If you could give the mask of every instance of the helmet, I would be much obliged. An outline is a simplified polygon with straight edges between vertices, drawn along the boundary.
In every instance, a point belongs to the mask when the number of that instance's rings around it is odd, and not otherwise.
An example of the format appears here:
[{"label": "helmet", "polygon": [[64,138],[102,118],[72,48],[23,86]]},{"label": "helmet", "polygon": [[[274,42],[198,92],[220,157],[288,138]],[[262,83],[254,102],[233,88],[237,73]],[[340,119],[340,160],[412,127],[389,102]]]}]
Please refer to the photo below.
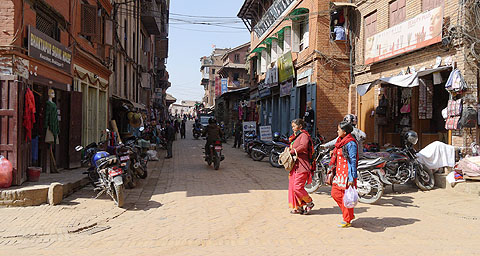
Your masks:
[{"label": "helmet", "polygon": [[357,116],[353,114],[349,114],[345,116],[343,120],[344,121],[346,121],[350,123],[355,127],[357,124]]},{"label": "helmet", "polygon": [[404,136],[405,136],[405,140],[407,144],[413,145],[417,144],[418,140],[418,134],[414,131],[411,130],[407,132]]},{"label": "helmet", "polygon": [[111,155],[107,152],[103,151],[99,151],[93,156],[92,161],[92,166],[93,164],[96,168],[97,167],[96,163],[99,159],[110,156]]},{"label": "helmet", "polygon": [[280,133],[279,132],[275,132],[273,135],[273,139],[276,140],[278,140],[280,137]]}]

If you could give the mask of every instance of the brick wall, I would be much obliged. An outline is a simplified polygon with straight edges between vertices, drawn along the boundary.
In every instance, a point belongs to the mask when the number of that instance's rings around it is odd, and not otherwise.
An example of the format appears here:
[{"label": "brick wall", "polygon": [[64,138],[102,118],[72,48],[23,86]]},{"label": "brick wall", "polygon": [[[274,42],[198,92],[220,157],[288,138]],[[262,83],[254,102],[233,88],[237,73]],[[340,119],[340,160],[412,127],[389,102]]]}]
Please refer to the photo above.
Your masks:
[{"label": "brick wall", "polygon": [[12,0],[5,0],[4,1],[0,1],[0,45],[9,45],[11,42],[15,33],[14,24],[14,18],[15,6]]}]

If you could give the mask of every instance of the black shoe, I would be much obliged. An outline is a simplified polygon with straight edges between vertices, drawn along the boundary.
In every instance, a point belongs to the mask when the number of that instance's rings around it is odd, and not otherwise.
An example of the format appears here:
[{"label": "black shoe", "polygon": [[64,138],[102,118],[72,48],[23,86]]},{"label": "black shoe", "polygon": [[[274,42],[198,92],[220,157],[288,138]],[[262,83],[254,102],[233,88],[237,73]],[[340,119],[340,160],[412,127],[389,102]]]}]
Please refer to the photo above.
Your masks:
[{"label": "black shoe", "polygon": [[166,156],[165,159],[169,159],[173,157],[171,156]]}]

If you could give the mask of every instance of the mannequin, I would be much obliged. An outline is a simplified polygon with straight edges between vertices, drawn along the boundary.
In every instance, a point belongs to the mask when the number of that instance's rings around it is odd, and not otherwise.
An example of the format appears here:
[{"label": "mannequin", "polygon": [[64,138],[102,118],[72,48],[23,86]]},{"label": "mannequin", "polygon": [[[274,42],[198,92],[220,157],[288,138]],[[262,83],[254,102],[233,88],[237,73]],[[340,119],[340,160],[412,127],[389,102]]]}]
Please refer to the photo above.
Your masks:
[{"label": "mannequin", "polygon": [[342,26],[338,25],[338,21],[336,18],[334,21],[334,34],[335,40],[346,40],[345,30]]},{"label": "mannequin", "polygon": [[45,143],[49,144],[50,151],[51,165],[52,172],[57,172],[56,164],[53,152],[53,148],[55,144],[58,144],[59,125],[58,120],[57,107],[53,100],[54,96],[55,98],[55,93],[53,89],[48,89],[48,101],[46,102],[45,115],[45,124],[44,124],[46,131],[45,139]]}]

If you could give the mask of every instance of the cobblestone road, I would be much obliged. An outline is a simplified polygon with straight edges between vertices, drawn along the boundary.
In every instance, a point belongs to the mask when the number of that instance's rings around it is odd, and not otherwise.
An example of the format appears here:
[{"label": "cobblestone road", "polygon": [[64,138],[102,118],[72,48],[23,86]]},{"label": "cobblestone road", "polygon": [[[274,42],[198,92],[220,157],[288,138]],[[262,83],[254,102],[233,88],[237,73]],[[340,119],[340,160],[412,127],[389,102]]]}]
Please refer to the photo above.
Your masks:
[{"label": "cobblestone road", "polygon": [[290,215],[287,206],[287,173],[282,169],[271,168],[267,161],[253,162],[240,150],[231,148],[231,144],[225,145],[226,160],[222,162],[218,172],[206,165],[202,158],[203,140],[193,140],[188,132],[187,139],[174,142],[174,158],[150,163],[150,176],[135,189],[127,191],[127,209],[116,208],[106,196],[95,200],[91,187],[86,187],[66,199],[62,205],[18,208],[0,208],[0,255],[269,255],[322,255],[336,253],[348,255],[480,255],[478,232],[480,228],[480,197],[439,189],[427,192],[420,192],[411,187],[399,187],[400,193],[392,193],[390,187],[378,205],[359,204],[356,209],[356,218],[351,229],[340,229],[336,227],[341,219],[340,210],[330,197],[328,188],[322,188],[313,197],[316,206],[312,216]]}]

